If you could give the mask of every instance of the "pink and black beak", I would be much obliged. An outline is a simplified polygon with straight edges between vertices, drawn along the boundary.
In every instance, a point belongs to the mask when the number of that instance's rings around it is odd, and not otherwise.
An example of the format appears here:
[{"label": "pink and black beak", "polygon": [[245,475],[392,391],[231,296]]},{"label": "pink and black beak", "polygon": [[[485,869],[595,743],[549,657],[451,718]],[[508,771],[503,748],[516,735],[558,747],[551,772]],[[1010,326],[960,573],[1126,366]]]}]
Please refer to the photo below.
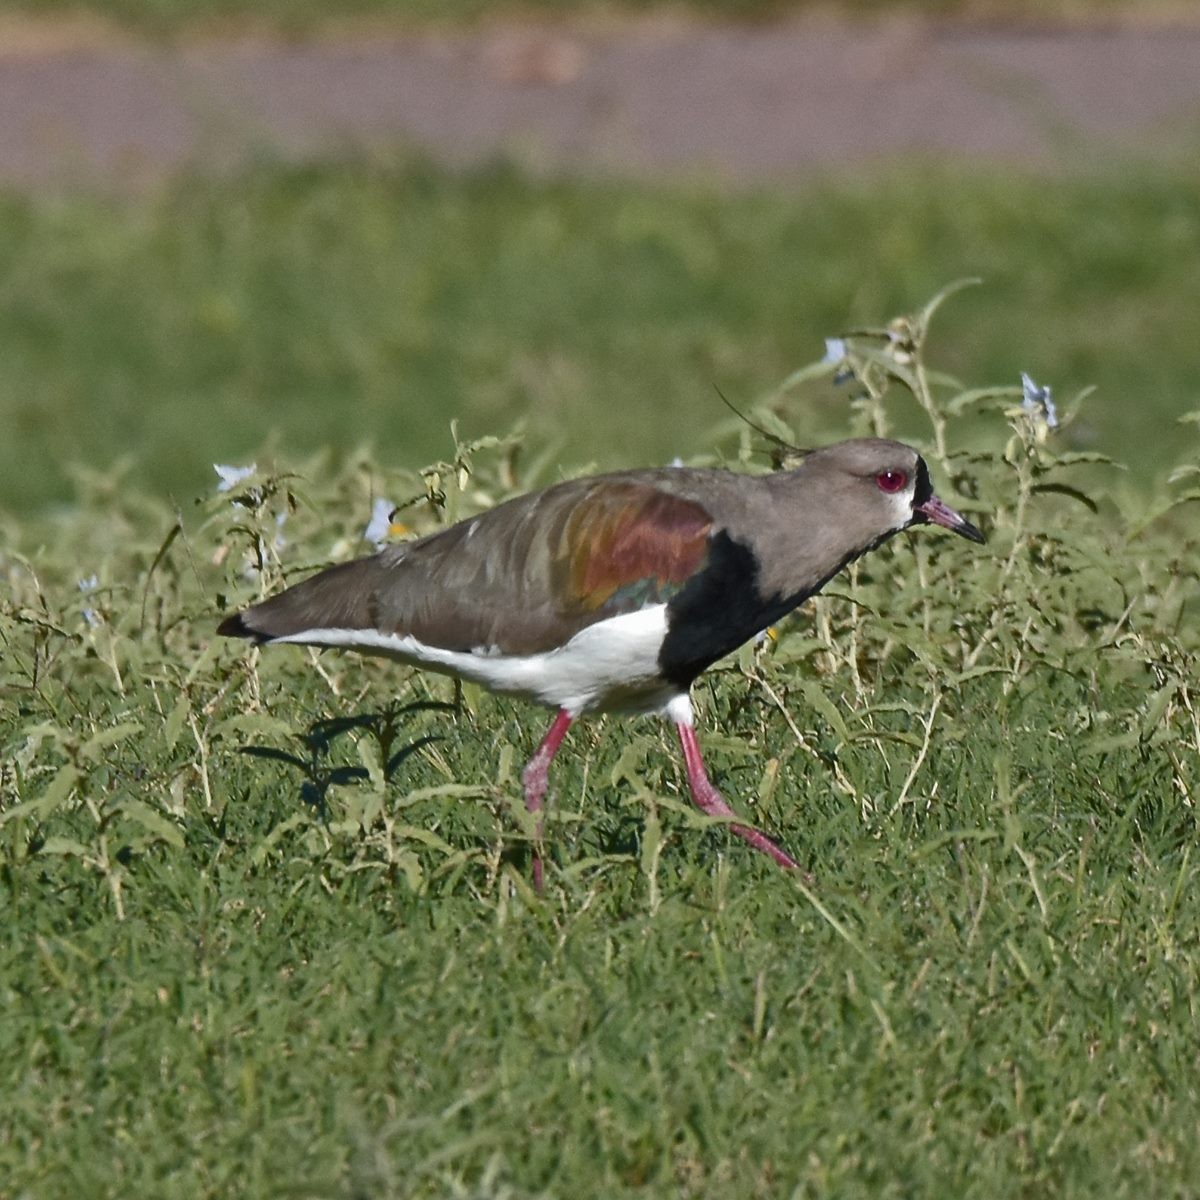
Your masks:
[{"label": "pink and black beak", "polygon": [[972,541],[983,545],[985,538],[980,530],[935,495],[931,495],[928,499],[921,503],[914,503],[914,522],[926,521],[939,524]]},{"label": "pink and black beak", "polygon": [[920,460],[918,470],[918,478],[913,507],[913,523],[929,522],[943,526],[971,541],[981,544],[985,543],[985,537],[979,529],[933,493],[925,462]]}]

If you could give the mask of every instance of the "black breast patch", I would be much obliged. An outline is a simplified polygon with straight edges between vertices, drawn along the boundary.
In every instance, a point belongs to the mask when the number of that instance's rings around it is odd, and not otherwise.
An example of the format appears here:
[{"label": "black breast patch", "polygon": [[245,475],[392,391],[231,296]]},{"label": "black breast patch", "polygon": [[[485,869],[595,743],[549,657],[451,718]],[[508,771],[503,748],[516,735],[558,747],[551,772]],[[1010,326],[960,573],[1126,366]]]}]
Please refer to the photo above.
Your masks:
[{"label": "black breast patch", "polygon": [[732,539],[724,529],[711,537],[706,565],[668,603],[668,632],[659,655],[659,665],[665,679],[684,690],[712,663],[727,654],[788,613],[824,583],[823,579],[812,589],[793,596],[764,599],[759,592],[759,563],[749,547]]},{"label": "black breast patch", "polygon": [[763,597],[759,587],[759,562],[751,549],[722,530],[710,539],[706,564],[667,605],[668,631],[659,654],[659,667],[665,680],[685,690],[709,666],[788,614],[821,589],[847,565],[889,539],[895,531],[889,529],[866,546],[850,551],[829,573],[797,592]]}]

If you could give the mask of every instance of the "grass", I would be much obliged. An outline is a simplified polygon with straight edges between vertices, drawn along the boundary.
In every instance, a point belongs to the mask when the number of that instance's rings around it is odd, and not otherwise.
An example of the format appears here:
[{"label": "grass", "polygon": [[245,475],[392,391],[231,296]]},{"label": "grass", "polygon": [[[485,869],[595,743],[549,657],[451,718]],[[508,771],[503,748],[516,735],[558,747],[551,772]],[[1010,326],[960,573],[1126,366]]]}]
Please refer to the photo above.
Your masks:
[{"label": "grass", "polygon": [[[729,196],[666,189],[531,182],[504,170],[453,178],[423,167],[355,166],[196,180],[138,202],[4,199],[0,215],[0,564],[0,934],[1,1196],[184,1197],[1187,1196],[1197,1175],[1197,903],[1196,533],[1186,498],[1197,469],[1191,312],[1199,229],[1193,168],[1054,181],[917,170],[795,192]],[[922,529],[873,554],[766,644],[720,665],[696,690],[712,770],[734,805],[813,867],[815,883],[801,887],[692,812],[669,733],[650,722],[582,724],[556,766],[546,896],[531,896],[518,770],[540,735],[543,714],[392,666],[284,650],[258,655],[211,637],[216,614],[327,560],[358,554],[373,497],[412,500],[404,519],[424,528],[573,470],[705,454],[761,468],[760,442],[716,400],[713,385],[798,442],[887,427],[921,441],[946,496],[989,529],[987,548]],[[862,334],[849,342],[857,382],[834,386],[829,363],[776,390],[831,334],[907,311],[949,277],[986,276],[894,342]],[[1022,368],[1053,387],[1064,412],[1084,384],[1100,384],[1060,433],[1022,412],[1014,388]],[[209,463],[253,460],[258,474],[220,495]],[[971,397],[939,371],[1002,390]],[[524,441],[487,440],[525,417]],[[897,351],[928,363],[930,388]]]},{"label": "grass", "polygon": [[[1050,181],[989,172],[902,168],[856,182],[739,195],[633,186],[532,182],[501,169],[460,178],[418,166],[356,166],[302,170],[263,169],[221,183],[192,178],[143,201],[0,199],[0,422],[0,507],[27,514],[73,500],[78,463],[109,477],[125,462],[129,486],[182,501],[208,487],[211,462],[296,460],[328,446],[342,462],[370,444],[378,461],[408,467],[446,453],[451,415],[471,437],[526,421],[532,446],[572,464],[626,465],[657,462],[708,448],[727,417],[716,388],[744,407],[765,393],[798,362],[819,355],[824,336],[912,303],[950,278],[976,274],[986,281],[944,315],[945,365],[964,376],[1014,382],[1023,369],[1066,390],[1094,383],[1099,391],[1073,435],[1082,446],[1119,456],[1146,489],[1169,462],[1175,417],[1197,405],[1191,267],[1200,255],[1200,176],[1192,166]],[[793,416],[805,438],[828,436],[844,424],[844,397],[833,388],[811,388]],[[902,429],[919,429],[913,409],[899,408]]]},{"label": "grass", "polygon": [[773,19],[810,13],[826,16],[831,12],[848,19],[912,17],[1050,24],[1092,23],[1116,20],[1195,20],[1189,0],[1035,0],[822,0],[506,0],[499,4],[492,0],[340,0],[333,5],[312,0],[138,0],[108,0],[102,5],[81,0],[9,0],[8,11],[23,18],[85,19],[90,26],[115,25],[142,35],[175,37],[187,34],[270,29],[287,36],[303,35],[366,20],[375,28],[470,27],[488,22],[589,20],[606,22],[650,13],[731,21]]},{"label": "grass", "polygon": [[[1069,247],[1053,239],[1069,216],[1017,210],[1033,190],[955,206],[953,186],[916,230],[864,193],[838,192],[843,235],[871,210],[889,214],[872,237],[871,280],[848,283],[815,214],[829,198],[715,200],[522,184],[504,175],[466,182],[316,173],[180,194],[146,210],[9,206],[31,249],[9,288],[38,296],[17,363],[45,400],[67,401],[66,373],[107,394],[156,395],[162,419],[193,438],[157,469],[78,474],[73,506],[5,522],[7,598],[0,602],[0,955],[3,1194],[25,1196],[269,1197],[1186,1196],[1197,1176],[1197,891],[1196,538],[1185,503],[1200,460],[1190,425],[1154,444],[1183,470],[1151,522],[1071,440],[1098,406],[1092,398],[1060,434],[1021,409],[1014,387],[966,394],[935,371],[950,359],[1041,367],[1055,383],[1122,347],[1109,322],[1087,352],[1071,349],[1097,318],[1153,305],[1144,327],[1171,344],[1174,262],[1152,267],[1114,236],[1121,215],[1141,247],[1190,228],[1166,184],[1069,193],[1093,218]],[[547,894],[531,896],[518,771],[540,734],[540,714],[476,693],[391,666],[285,650],[258,654],[211,637],[216,613],[356,548],[373,494],[421,498],[405,516],[430,525],[546,479],[554,463],[503,443],[465,444],[421,473],[360,456],[284,464],[178,512],[161,485],[224,428],[229,454],[289,397],[320,437],[319,396],[387,406],[383,357],[416,345],[432,379],[482,387],[508,355],[555,363],[597,406],[593,428],[665,451],[681,437],[668,421],[718,376],[734,394],[754,393],[785,354],[853,314],[880,320],[871,298],[914,285],[958,244],[998,248],[1019,227],[1028,256],[993,283],[1008,307],[975,288],[924,319],[848,342],[855,381],[812,410],[832,364],[756,411],[758,421],[852,432],[913,424],[946,496],[989,530],[987,548],[922,529],[873,554],[767,643],[719,666],[696,689],[712,767],[735,806],[813,866],[813,886],[796,883],[690,810],[671,740],[655,723],[589,723],[574,731],[555,772]],[[1109,229],[1109,294],[1054,277],[1065,261],[1095,265],[1099,229]],[[731,426],[719,452],[747,468],[758,438]],[[57,228],[64,247],[36,281],[31,266]],[[1145,368],[1183,379],[1187,366],[1166,354]],[[1032,339],[1004,351],[993,320]],[[1169,422],[1169,391],[1139,419]],[[795,305],[828,305],[810,327]],[[631,410],[629,392],[664,408]]]}]

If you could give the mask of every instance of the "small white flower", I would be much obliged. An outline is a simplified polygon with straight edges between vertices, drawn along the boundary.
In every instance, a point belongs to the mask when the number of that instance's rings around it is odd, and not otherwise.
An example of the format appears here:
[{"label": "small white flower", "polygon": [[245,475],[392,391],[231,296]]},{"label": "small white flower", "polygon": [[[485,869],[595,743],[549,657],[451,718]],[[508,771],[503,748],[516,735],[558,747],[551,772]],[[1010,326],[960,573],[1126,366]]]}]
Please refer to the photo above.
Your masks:
[{"label": "small white flower", "polygon": [[257,470],[257,463],[252,463],[247,466],[239,467],[230,465],[212,464],[220,480],[217,486],[218,493],[224,493],[230,491],[240,483],[254,474]]},{"label": "small white flower", "polygon": [[[78,581],[77,586],[80,592],[86,597],[91,595],[99,589],[99,581],[96,573]],[[83,618],[88,626],[94,627],[100,624],[100,618],[95,609],[85,605],[82,611]]]},{"label": "small white flower", "polygon": [[677,456],[672,459],[668,465],[672,468],[682,468],[684,464],[682,457]]},{"label": "small white flower", "polygon": [[387,543],[392,524],[392,518],[395,508],[391,501],[385,498],[379,497],[374,500],[372,510],[371,518],[364,531],[363,537],[379,550]]},{"label": "small white flower", "polygon": [[1023,396],[1022,406],[1025,412],[1032,415],[1040,412],[1048,429],[1054,430],[1059,427],[1057,413],[1049,386],[1041,387],[1036,384],[1027,373],[1021,373]]},{"label": "small white flower", "polygon": [[824,339],[825,352],[822,362],[836,365],[844,361],[847,356],[847,345],[845,339],[838,337]]}]

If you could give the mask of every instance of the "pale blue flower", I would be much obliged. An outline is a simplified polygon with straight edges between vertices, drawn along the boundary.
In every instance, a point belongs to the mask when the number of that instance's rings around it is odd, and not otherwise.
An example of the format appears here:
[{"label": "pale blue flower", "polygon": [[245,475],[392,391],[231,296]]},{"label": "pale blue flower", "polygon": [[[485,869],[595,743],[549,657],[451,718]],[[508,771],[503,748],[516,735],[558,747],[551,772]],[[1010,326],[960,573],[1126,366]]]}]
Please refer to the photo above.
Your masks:
[{"label": "pale blue flower", "polygon": [[838,386],[854,377],[854,372],[848,361],[849,349],[847,341],[840,337],[824,338],[825,350],[821,363],[837,367],[832,379],[833,385]]},{"label": "pale blue flower", "polygon": [[[88,597],[97,591],[99,587],[99,580],[95,573],[78,581],[77,586],[83,596]],[[94,627],[100,624],[100,618],[97,612],[86,604],[82,611],[83,618],[88,626]]]},{"label": "pale blue flower", "polygon": [[392,516],[395,510],[394,504],[386,498],[379,497],[374,500],[370,520],[364,531],[363,537],[379,550],[387,543],[392,527]]},{"label": "pale blue flower", "polygon": [[1022,406],[1025,412],[1031,415],[1040,413],[1048,429],[1053,430],[1058,428],[1058,417],[1049,386],[1041,387],[1036,384],[1027,373],[1021,373],[1023,396]]},{"label": "pale blue flower", "polygon": [[220,479],[217,488],[218,493],[224,493],[230,491],[240,483],[255,474],[257,470],[257,463],[252,463],[244,468],[230,465],[213,464],[214,468]]},{"label": "pale blue flower", "polygon": [[835,365],[845,361],[848,351],[846,340],[837,336],[824,339],[825,352],[822,362]]}]

